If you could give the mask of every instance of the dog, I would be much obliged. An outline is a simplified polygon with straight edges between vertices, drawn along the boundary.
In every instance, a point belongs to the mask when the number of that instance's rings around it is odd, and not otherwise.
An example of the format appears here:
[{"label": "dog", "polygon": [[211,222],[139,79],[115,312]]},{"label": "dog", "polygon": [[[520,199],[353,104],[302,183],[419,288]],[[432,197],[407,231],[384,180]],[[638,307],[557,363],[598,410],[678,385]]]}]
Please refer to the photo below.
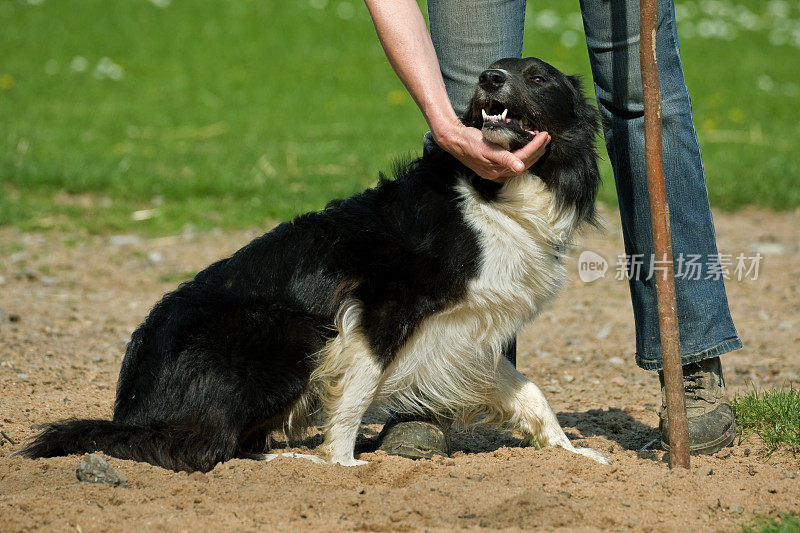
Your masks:
[{"label": "dog", "polygon": [[112,420],[67,420],[50,425],[19,453],[29,459],[98,451],[120,458],[142,461],[177,471],[208,471],[222,461],[264,452],[274,431],[290,436],[303,434],[313,412],[323,410],[325,439],[314,459],[349,466],[365,464],[353,456],[362,416],[373,403],[398,413],[424,414],[463,423],[504,423],[522,431],[537,447],[558,446],[608,465],[608,458],[593,449],[573,447],[541,392],[503,356],[504,346],[552,300],[566,279],[565,255],[574,234],[583,225],[596,223],[594,203],[600,181],[594,146],[600,115],[583,95],[580,81],[535,58],[499,60],[482,73],[463,123],[482,130],[485,139],[513,151],[527,144],[538,131],[547,131],[552,139],[542,157],[529,170],[501,184],[482,179],[440,148],[397,170],[393,179],[382,178],[377,186],[280,225],[166,294],[132,335],[121,368]]}]

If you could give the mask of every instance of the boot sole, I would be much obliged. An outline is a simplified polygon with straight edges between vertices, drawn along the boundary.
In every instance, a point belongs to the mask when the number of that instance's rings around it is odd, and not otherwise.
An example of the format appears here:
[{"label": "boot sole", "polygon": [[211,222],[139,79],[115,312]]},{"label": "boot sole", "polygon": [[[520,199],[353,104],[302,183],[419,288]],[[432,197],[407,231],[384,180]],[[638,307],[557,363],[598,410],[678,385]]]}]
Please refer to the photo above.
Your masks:
[{"label": "boot sole", "polygon": [[[693,445],[690,442],[689,451],[690,455],[710,455],[715,453],[725,447],[732,445],[736,434],[736,424],[731,424],[719,437],[711,441]],[[662,449],[668,452],[670,449],[669,445],[662,438],[661,443]]]}]

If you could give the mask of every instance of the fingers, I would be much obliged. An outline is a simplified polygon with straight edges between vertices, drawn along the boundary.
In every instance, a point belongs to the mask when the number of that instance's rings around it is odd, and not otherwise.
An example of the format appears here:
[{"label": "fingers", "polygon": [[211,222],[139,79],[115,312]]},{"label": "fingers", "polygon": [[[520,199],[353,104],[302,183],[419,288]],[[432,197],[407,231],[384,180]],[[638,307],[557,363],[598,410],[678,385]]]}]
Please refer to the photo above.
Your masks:
[{"label": "fingers", "polygon": [[440,145],[483,178],[495,182],[502,183],[533,165],[545,152],[546,147],[550,140],[550,136],[545,132],[540,132],[525,146],[514,152],[510,152],[499,146],[486,141],[480,131],[474,128],[464,127],[452,139],[442,138]]},{"label": "fingers", "polygon": [[492,165],[492,172],[478,173],[486,179],[502,183],[530,167],[545,153],[546,147],[551,138],[547,132],[539,132],[527,145],[513,152],[507,151],[490,143],[486,143],[491,149],[486,151],[484,155]]},{"label": "fingers", "polygon": [[533,165],[544,153],[547,145],[551,138],[547,132],[539,132],[530,142],[521,148],[513,152],[509,152],[492,144],[494,148],[486,153],[487,159],[503,166],[516,173],[521,172]]},{"label": "fingers", "polygon": [[543,131],[538,133],[528,144],[512,153],[523,162],[526,169],[533,165],[544,153],[547,145],[550,141],[550,137],[548,133]]},{"label": "fingers", "polygon": [[489,161],[499,165],[514,173],[522,172],[526,168],[525,164],[518,156],[499,147],[488,143],[486,144],[492,147],[486,152],[485,156]]}]

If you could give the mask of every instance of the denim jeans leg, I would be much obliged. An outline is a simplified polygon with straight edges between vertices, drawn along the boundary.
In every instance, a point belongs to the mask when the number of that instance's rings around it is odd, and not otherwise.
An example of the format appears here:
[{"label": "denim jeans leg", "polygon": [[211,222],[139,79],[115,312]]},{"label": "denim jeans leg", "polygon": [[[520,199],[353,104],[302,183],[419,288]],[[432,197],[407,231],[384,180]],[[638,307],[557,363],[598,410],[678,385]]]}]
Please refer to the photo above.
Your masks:
[{"label": "denim jeans leg", "polygon": [[[643,101],[639,57],[639,0],[580,0],[598,106],[606,120],[605,139],[616,182],[626,252],[629,258],[642,258],[644,264],[638,274],[629,262],[630,288],[636,326],[636,363],[644,369],[657,370],[661,369],[661,351],[656,301],[655,278],[659,273],[650,271],[653,244],[644,159]],[[700,152],[693,123],[690,98],[684,81],[672,0],[660,1],[657,31],[657,54],[662,97],[664,171],[669,205],[674,259],[700,256],[702,264],[717,256],[717,247]],[[742,347],[731,318],[722,277],[709,276],[705,268],[697,280],[694,275],[682,276],[676,265],[676,295],[682,360],[683,364],[714,357]]]},{"label": "denim jeans leg", "polygon": [[436,50],[449,98],[458,116],[462,116],[466,110],[480,73],[497,60],[508,57],[521,57],[524,31],[525,0],[428,0],[428,11],[431,37]]},{"label": "denim jeans leg", "polygon": [[[526,0],[428,0],[428,8],[430,31],[449,98],[457,115],[461,118],[467,109],[480,73],[497,60],[509,57],[521,57],[522,51]],[[505,354],[512,363],[516,364],[516,342],[512,341]],[[428,131],[423,142],[424,154],[436,144]]]}]

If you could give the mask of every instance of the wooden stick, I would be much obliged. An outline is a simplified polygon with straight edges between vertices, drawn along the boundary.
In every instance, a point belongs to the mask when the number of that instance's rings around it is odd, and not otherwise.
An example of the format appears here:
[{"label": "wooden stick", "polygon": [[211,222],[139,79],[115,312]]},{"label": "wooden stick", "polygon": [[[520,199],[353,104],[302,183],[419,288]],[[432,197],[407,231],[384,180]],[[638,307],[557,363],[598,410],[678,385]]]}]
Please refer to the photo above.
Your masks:
[{"label": "wooden stick", "polygon": [[656,277],[657,303],[662,351],[662,368],[665,386],[668,423],[669,460],[670,468],[680,467],[689,468],[688,428],[685,405],[676,304],[669,212],[663,169],[661,107],[661,95],[656,54],[656,28],[658,16],[658,0],[640,0],[640,56],[644,102],[645,142],[646,167],[651,213],[655,258],[666,267]]}]

